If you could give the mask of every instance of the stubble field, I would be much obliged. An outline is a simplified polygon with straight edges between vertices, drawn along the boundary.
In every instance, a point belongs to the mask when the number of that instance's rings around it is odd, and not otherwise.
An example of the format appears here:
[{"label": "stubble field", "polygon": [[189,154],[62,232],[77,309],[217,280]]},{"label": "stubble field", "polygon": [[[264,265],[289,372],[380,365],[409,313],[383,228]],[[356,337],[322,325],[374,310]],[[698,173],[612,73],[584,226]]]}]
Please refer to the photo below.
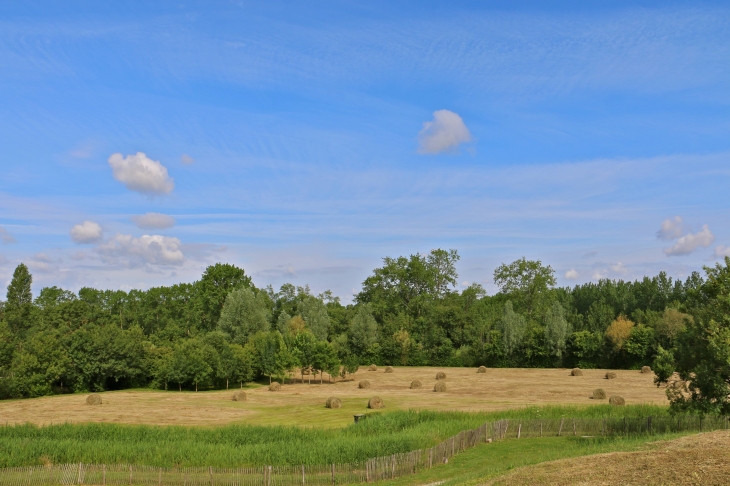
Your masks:
[{"label": "stubble field", "polygon": [[[604,379],[606,370],[583,370],[583,376],[570,376],[570,369],[487,369],[487,373],[479,373],[473,368],[396,367],[393,373],[384,373],[383,368],[371,372],[362,366],[357,373],[346,380],[328,383],[327,374],[322,385],[318,379],[309,384],[307,376],[302,384],[298,374],[294,383],[285,383],[279,392],[270,392],[266,386],[252,385],[245,388],[247,399],[244,403],[231,400],[234,389],[227,391],[192,392],[136,390],[101,393],[104,403],[98,407],[85,404],[85,395],[67,395],[0,402],[0,416],[6,424],[32,423],[42,425],[65,423],[96,422],[130,424],[208,426],[230,424],[271,425],[295,425],[313,427],[340,427],[351,423],[354,414],[365,413],[368,399],[377,395],[385,401],[385,410],[408,409],[488,412],[534,406],[561,405],[585,406],[608,402],[589,399],[594,388],[603,388],[608,396],[619,394],[625,398],[628,405],[668,405],[664,390],[653,385],[653,374],[643,374],[634,370],[616,370],[616,379]],[[445,372],[447,391],[439,393],[432,391],[439,371]],[[324,407],[325,400],[332,395],[342,399],[342,408],[331,410]],[[358,389],[359,380],[369,380],[371,389]],[[420,389],[409,389],[412,380],[420,380],[424,386]]]}]

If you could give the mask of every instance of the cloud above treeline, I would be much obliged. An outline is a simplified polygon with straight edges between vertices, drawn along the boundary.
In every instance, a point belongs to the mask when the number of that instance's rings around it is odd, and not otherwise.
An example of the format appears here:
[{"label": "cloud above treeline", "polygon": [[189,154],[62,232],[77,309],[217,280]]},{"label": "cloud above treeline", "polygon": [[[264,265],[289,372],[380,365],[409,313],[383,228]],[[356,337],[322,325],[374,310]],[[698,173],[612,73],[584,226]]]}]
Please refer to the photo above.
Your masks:
[{"label": "cloud above treeline", "polygon": [[457,114],[449,110],[442,109],[434,112],[432,121],[425,122],[422,129],[419,133],[419,153],[428,154],[435,154],[452,151],[456,150],[461,144],[469,142],[472,140],[471,134],[461,117]]},{"label": "cloud above treeline", "polygon": [[112,169],[114,178],[125,185],[130,190],[144,194],[151,195],[158,195],[169,194],[174,188],[174,181],[169,175],[166,167],[159,162],[148,158],[145,153],[139,152],[136,154],[123,157],[121,153],[114,153],[109,157],[108,162]]},{"label": "cloud above treeline", "polygon": [[176,223],[176,220],[171,216],[160,213],[153,212],[149,212],[143,215],[135,215],[131,217],[132,221],[141,229],[165,229],[173,227]]},{"label": "cloud above treeline", "polygon": [[678,238],[682,236],[683,228],[683,221],[680,216],[676,216],[672,219],[667,219],[661,223],[661,228],[656,234],[658,239],[665,241],[670,241],[674,239]]},{"label": "cloud above treeline", "polygon": [[4,228],[0,226],[0,241],[5,244],[14,243],[16,242],[15,238]]},{"label": "cloud above treeline", "polygon": [[101,240],[103,233],[101,226],[97,223],[92,221],[87,220],[82,223],[73,226],[69,233],[73,242],[80,244],[87,244],[96,242]]},{"label": "cloud above treeline", "polygon": [[138,238],[131,235],[117,234],[96,247],[96,251],[105,263],[131,268],[139,267],[145,265],[181,265],[185,260],[182,250],[182,244],[178,238],[158,235],[144,235]]},{"label": "cloud above treeline", "polygon": [[708,247],[714,242],[715,237],[709,229],[708,225],[703,225],[701,230],[696,233],[690,233],[683,236],[678,239],[675,244],[668,248],[664,248],[664,253],[668,256],[679,256],[688,255],[698,249]]}]

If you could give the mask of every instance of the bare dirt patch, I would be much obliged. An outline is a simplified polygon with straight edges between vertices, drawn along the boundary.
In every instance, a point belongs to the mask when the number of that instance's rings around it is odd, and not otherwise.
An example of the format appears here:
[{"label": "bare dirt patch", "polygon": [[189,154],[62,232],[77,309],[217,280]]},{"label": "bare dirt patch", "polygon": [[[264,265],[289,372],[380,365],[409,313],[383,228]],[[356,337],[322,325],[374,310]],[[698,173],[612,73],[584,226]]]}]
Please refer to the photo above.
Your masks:
[{"label": "bare dirt patch", "polygon": [[[419,409],[473,411],[491,411],[535,405],[591,405],[597,403],[591,397],[594,389],[603,387],[609,396],[619,394],[625,398],[627,404],[668,404],[664,390],[653,385],[653,376],[632,370],[618,370],[616,379],[604,380],[606,370],[583,370],[583,376],[571,377],[566,369],[488,369],[483,373],[477,373],[475,368],[396,367],[393,373],[386,373],[382,370],[369,371],[361,366],[360,371],[346,381],[317,383],[283,382],[280,392],[270,393],[267,386],[254,385],[245,389],[247,397],[245,402],[231,401],[232,391],[191,392],[136,390],[102,393],[103,405],[90,407],[85,404],[86,395],[64,395],[24,400],[0,401],[0,417],[9,424],[29,422],[39,424],[71,422],[109,422],[139,424],[216,425],[237,423],[294,425],[336,427],[351,423],[353,414],[365,413],[368,399],[377,394],[387,403],[388,409]],[[445,371],[447,392],[433,393],[436,371]],[[334,410],[326,409],[321,405],[333,394],[342,400],[342,408]],[[366,378],[371,384],[371,389],[358,389],[358,382]],[[424,384],[421,389],[410,389],[414,379]]]},{"label": "bare dirt patch", "polygon": [[595,486],[612,485],[730,485],[730,464],[728,453],[730,445],[730,431],[717,431],[708,433],[693,435],[670,441],[653,442],[642,451],[604,454],[555,461],[521,468],[509,474],[489,481],[485,485],[531,485],[538,484]]}]

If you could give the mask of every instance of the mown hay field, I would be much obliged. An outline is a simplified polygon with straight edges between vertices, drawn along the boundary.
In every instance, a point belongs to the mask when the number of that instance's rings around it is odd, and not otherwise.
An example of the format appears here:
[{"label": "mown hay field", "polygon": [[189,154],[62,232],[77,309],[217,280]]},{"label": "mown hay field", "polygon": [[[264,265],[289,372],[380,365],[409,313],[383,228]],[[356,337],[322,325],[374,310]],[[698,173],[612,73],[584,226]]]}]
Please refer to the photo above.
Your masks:
[{"label": "mown hay field", "polygon": [[[192,392],[135,390],[101,393],[102,405],[91,406],[86,404],[86,395],[65,395],[0,402],[0,417],[7,424],[32,423],[38,424],[92,422],[170,425],[198,425],[207,426],[229,424],[275,425],[295,425],[319,427],[339,427],[351,423],[353,415],[367,412],[367,401],[375,395],[383,399],[386,411],[400,409],[416,409],[490,412],[528,406],[605,404],[608,400],[592,400],[593,390],[603,388],[608,396],[621,395],[628,405],[647,404],[668,405],[664,389],[655,387],[652,373],[641,373],[637,370],[616,370],[616,379],[605,380],[606,370],[583,370],[582,376],[571,376],[568,369],[489,369],[479,374],[475,368],[394,367],[392,373],[385,373],[383,368],[370,372],[363,366],[357,373],[342,381],[319,383],[319,379],[301,383],[298,374],[294,383],[284,382],[280,391],[270,392],[268,386],[254,385],[246,387],[246,401],[232,401],[234,389],[228,390]],[[445,372],[447,392],[433,393],[437,372]],[[341,408],[333,409],[324,408],[328,397],[338,397],[342,403]],[[368,389],[357,388],[359,381],[367,379],[372,386]],[[421,389],[410,389],[414,380],[422,381]]]}]

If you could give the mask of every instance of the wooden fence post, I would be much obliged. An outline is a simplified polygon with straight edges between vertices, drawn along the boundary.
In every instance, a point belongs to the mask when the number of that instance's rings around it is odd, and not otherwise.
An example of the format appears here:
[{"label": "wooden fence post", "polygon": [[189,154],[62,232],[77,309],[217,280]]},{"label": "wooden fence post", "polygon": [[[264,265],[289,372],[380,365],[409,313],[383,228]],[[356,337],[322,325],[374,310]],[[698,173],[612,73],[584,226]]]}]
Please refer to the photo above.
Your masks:
[{"label": "wooden fence post", "polygon": [[562,418],[561,421],[558,433],[558,436],[562,435],[561,434],[564,422],[564,418]]},{"label": "wooden fence post", "polygon": [[81,484],[82,482],[82,464],[80,461],[78,469],[77,484]]},{"label": "wooden fence post", "polygon": [[302,485],[306,484],[305,483],[305,466],[303,465],[301,466],[302,480]]},{"label": "wooden fence post", "polygon": [[332,483],[334,486],[335,482],[335,464],[333,463],[331,467],[331,477]]},{"label": "wooden fence post", "polygon": [[131,486],[132,482],[133,469],[131,464],[129,467],[129,483]]},{"label": "wooden fence post", "polygon": [[213,470],[212,466],[209,466],[209,472],[210,486],[213,486],[214,483],[213,478]]},{"label": "wooden fence post", "polygon": [[521,421],[518,426],[517,440],[518,439],[522,438],[521,437]]},{"label": "wooden fence post", "polygon": [[158,473],[158,486],[161,486],[162,482],[162,469],[160,466]]}]

